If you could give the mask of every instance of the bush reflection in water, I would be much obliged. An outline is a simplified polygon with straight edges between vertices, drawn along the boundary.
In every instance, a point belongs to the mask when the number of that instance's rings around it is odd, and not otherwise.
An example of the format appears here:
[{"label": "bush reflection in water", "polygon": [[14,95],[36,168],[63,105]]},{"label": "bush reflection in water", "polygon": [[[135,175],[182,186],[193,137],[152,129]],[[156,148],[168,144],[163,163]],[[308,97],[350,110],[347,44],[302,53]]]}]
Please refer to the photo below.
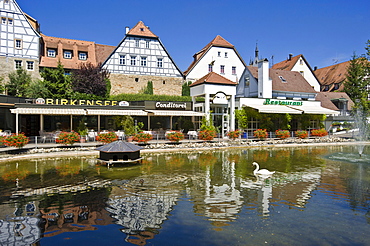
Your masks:
[{"label": "bush reflection in water", "polygon": [[[335,146],[329,147],[281,148],[265,148],[191,152],[183,153],[158,153],[144,154],[142,165],[116,166],[109,168],[96,162],[95,157],[77,157],[41,159],[0,163],[0,188],[1,194],[0,226],[1,244],[11,244],[28,245],[39,241],[46,244],[62,244],[67,238],[69,245],[78,245],[81,239],[92,245],[104,244],[108,238],[112,244],[166,245],[183,240],[181,245],[259,245],[265,242],[279,244],[344,244],[348,243],[363,244],[370,239],[368,235],[370,217],[369,192],[369,163],[352,163],[350,155],[357,150],[351,146]],[[271,178],[253,177],[253,161],[259,162],[260,166],[276,172]],[[368,157],[365,146],[364,158]]]}]

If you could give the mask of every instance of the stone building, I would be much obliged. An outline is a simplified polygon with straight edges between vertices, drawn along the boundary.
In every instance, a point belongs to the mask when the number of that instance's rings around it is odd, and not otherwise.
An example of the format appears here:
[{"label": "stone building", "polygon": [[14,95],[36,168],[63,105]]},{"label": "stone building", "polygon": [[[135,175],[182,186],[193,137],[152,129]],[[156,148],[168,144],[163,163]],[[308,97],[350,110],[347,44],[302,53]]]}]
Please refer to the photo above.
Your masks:
[{"label": "stone building", "polygon": [[29,16],[23,13],[16,1],[10,0],[0,0],[0,33],[1,37],[0,42],[0,76],[4,79],[3,83],[8,83],[8,75],[18,69],[22,68],[29,72],[33,78],[39,78],[39,65],[40,41],[39,26],[36,20]]},{"label": "stone building", "polygon": [[120,43],[103,64],[104,67],[109,70],[111,74],[110,79],[112,88],[110,94],[133,93],[137,93],[141,90],[146,87],[149,81],[153,82],[153,92],[157,95],[181,95],[183,79],[183,75],[181,71],[177,66],[158,37],[140,20],[133,29],[126,28],[126,35]]}]

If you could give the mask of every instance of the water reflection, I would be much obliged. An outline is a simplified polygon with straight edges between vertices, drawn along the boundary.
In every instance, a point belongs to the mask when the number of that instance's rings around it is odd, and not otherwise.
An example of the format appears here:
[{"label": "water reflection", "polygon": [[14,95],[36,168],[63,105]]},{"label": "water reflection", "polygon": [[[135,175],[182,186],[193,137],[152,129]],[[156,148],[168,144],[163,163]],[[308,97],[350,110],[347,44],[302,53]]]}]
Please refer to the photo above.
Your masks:
[{"label": "water reflection", "polygon": [[[318,206],[321,214],[332,214],[339,211],[348,217],[362,215],[368,220],[370,208],[369,199],[370,182],[369,177],[369,165],[364,163],[338,162],[334,157],[339,156],[344,152],[351,152],[351,147],[336,146],[328,148],[316,147],[310,148],[272,149],[241,149],[222,151],[204,151],[179,154],[147,154],[141,165],[125,166],[109,168],[98,165],[94,158],[56,158],[10,162],[0,165],[0,244],[27,245],[48,239],[59,240],[58,235],[64,235],[71,241],[79,237],[77,232],[93,232],[102,238],[111,237],[103,228],[114,225],[118,227],[120,234],[116,240],[130,244],[143,245],[166,237],[174,239],[172,234],[167,234],[164,225],[176,231],[177,235],[186,234],[188,224],[200,231],[210,229],[215,233],[211,239],[206,234],[190,239],[188,245],[202,239],[212,244],[225,245],[233,238],[239,240],[246,233],[240,228],[258,225],[261,219],[270,221],[272,231],[282,231],[280,224],[291,222],[292,211],[305,211],[310,214],[300,228],[289,228],[290,231],[301,230],[309,231],[328,223],[312,211],[312,207]],[[270,177],[257,177],[253,175],[252,161],[260,162],[261,168],[277,171]],[[340,207],[320,205],[327,203],[327,199],[317,199],[317,197],[330,197],[332,205],[337,201],[348,204]],[[337,230],[348,231],[339,218],[331,218],[338,226]],[[255,244],[264,239],[262,233],[254,232]],[[326,234],[338,244],[344,243],[332,235],[332,230]],[[207,223],[198,222],[194,225],[194,215],[203,218]],[[191,204],[192,210],[183,210],[183,203]],[[305,237],[294,242],[305,244]],[[176,221],[183,212],[181,223]],[[281,242],[288,239],[279,238],[276,243]],[[349,235],[347,240],[356,240]],[[160,238],[156,236],[165,232]],[[359,231],[358,226],[352,229]]]}]

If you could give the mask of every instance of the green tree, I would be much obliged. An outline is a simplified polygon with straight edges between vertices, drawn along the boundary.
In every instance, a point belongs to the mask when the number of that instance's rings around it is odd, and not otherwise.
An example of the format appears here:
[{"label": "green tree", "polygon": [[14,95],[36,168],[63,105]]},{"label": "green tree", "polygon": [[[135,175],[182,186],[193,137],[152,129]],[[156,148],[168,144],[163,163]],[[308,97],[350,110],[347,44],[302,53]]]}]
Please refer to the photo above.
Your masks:
[{"label": "green tree", "polygon": [[36,80],[32,80],[28,87],[28,88],[25,93],[25,96],[31,98],[44,98],[48,97],[50,93],[49,92],[46,85],[45,85],[44,81],[37,79]]},{"label": "green tree", "polygon": [[193,83],[189,81],[188,82],[184,82],[182,86],[182,96],[190,96],[190,85]]},{"label": "green tree", "polygon": [[4,78],[0,76],[0,93],[4,93],[5,89],[5,85],[3,83]]},{"label": "green tree", "polygon": [[238,127],[238,128],[242,129],[246,129],[248,126],[248,118],[245,110],[243,109],[239,109],[241,110],[235,110],[235,117],[237,121]]},{"label": "green tree", "polygon": [[65,71],[63,66],[59,61],[56,69],[52,68],[45,68],[41,73],[41,75],[44,80],[44,82],[49,93],[49,97],[57,98],[60,99],[65,98],[69,98],[72,92],[71,85],[71,81],[70,76],[65,74]]},{"label": "green tree", "polygon": [[361,105],[364,109],[367,109],[367,94],[368,94],[366,86],[368,82],[365,80],[366,72],[366,67],[367,59],[363,56],[358,57],[354,54],[351,60],[350,59],[349,65],[347,69],[347,73],[346,78],[344,85],[344,90],[355,104],[356,108]]},{"label": "green tree", "polygon": [[153,95],[153,85],[152,81],[148,81],[147,84],[147,86],[143,88],[141,92],[142,94]]},{"label": "green tree", "polygon": [[29,84],[31,84],[32,80],[31,75],[27,73],[27,71],[23,69],[17,69],[17,70],[9,74],[9,81],[6,85],[5,87],[7,91],[10,96],[24,97],[28,88]]}]

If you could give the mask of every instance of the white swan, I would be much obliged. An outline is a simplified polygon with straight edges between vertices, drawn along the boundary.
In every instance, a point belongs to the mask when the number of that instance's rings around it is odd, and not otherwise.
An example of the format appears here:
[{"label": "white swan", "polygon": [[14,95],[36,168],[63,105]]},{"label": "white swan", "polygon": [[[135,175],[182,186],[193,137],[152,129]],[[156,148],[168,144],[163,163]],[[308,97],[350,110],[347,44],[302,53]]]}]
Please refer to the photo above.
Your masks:
[{"label": "white swan", "polygon": [[253,171],[254,175],[271,175],[275,173],[275,171],[270,171],[266,169],[263,169],[259,170],[259,164],[255,162],[251,163],[256,166],[255,170]]}]

